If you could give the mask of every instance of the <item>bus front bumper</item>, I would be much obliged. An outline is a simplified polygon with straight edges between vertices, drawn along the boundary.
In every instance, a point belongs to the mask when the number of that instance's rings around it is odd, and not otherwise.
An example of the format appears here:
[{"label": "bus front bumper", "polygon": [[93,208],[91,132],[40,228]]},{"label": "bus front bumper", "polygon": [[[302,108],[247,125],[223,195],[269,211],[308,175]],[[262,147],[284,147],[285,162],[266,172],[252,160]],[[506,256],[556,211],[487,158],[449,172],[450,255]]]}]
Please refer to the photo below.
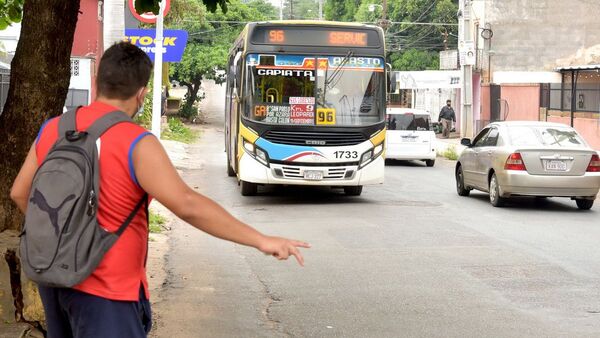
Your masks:
[{"label": "bus front bumper", "polygon": [[[333,162],[331,166],[316,166],[273,164],[272,162],[268,168],[247,154],[244,153],[239,163],[239,179],[248,182],[262,184],[299,185],[338,186],[350,186],[382,184],[384,176],[384,157],[378,156],[374,161],[359,169],[357,165],[341,166],[336,166]],[[313,179],[304,179],[312,175]]]}]

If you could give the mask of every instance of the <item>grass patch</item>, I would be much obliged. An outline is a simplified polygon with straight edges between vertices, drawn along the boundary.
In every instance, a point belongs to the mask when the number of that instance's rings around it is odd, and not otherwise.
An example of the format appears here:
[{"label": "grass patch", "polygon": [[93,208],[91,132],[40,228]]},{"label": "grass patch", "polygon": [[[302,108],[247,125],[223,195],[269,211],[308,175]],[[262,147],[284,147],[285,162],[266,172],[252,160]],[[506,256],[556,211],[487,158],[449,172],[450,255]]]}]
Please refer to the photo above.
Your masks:
[{"label": "grass patch", "polygon": [[444,152],[440,153],[441,155],[442,156],[450,160],[456,161],[459,157],[458,153],[456,152],[456,148],[453,146],[449,146]]},{"label": "grass patch", "polygon": [[150,222],[149,227],[150,233],[161,233],[166,222],[166,218],[157,213],[154,212],[150,210],[149,221]]},{"label": "grass patch", "polygon": [[199,132],[193,130],[185,125],[179,118],[175,117],[168,118],[168,127],[162,131],[162,139],[171,140],[181,142],[188,144],[192,143],[197,140],[199,136]]}]

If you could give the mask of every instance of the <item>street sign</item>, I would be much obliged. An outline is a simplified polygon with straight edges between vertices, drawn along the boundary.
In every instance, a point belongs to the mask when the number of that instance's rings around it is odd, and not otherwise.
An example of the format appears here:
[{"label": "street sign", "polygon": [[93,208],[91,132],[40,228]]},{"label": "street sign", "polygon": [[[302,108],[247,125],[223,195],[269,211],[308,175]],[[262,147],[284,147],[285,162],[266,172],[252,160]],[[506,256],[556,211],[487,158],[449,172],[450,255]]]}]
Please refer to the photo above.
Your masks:
[{"label": "street sign", "polygon": [[[188,35],[187,31],[183,30],[164,30],[163,45],[163,62],[180,62],[186,46]],[[125,29],[125,41],[129,42],[137,46],[145,52],[146,52],[151,59],[154,60],[156,50],[155,41],[156,31],[153,29]]]},{"label": "street sign", "polygon": [[[141,15],[136,12],[135,7],[135,1],[137,0],[128,0],[128,3],[130,11],[135,18],[139,21],[146,23],[156,23],[157,17],[157,15],[151,12],[141,14]],[[165,4],[164,12],[163,17],[166,16],[170,9],[170,0],[161,0],[166,3]]]}]

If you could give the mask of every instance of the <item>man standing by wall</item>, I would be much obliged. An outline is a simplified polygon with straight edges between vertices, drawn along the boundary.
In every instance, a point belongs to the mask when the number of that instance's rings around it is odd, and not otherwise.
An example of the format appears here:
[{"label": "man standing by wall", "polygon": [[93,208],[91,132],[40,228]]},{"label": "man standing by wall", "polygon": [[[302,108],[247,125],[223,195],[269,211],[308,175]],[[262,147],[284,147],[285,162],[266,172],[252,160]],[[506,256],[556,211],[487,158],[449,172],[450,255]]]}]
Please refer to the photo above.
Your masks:
[{"label": "man standing by wall", "polygon": [[443,138],[448,138],[452,127],[452,122],[456,122],[456,118],[455,113],[451,105],[451,100],[446,100],[446,106],[442,107],[439,115],[438,122],[442,122],[442,132]]}]

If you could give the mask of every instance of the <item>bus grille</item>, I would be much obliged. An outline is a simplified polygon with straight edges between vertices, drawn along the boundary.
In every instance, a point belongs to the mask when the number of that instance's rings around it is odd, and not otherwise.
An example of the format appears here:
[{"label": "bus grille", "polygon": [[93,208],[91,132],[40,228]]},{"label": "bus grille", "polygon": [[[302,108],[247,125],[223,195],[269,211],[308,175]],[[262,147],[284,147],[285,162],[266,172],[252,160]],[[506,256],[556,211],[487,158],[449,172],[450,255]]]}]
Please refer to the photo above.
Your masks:
[{"label": "bus grille", "polygon": [[347,146],[359,144],[367,140],[361,132],[313,132],[291,131],[269,131],[262,136],[267,140],[274,143],[293,145],[312,146]]},{"label": "bus grille", "polygon": [[[352,178],[354,172],[351,168],[341,167],[333,167],[325,169],[323,179],[327,180],[336,179],[347,179]],[[297,166],[281,166],[283,178],[290,179],[303,179],[303,176],[301,168]]]}]

